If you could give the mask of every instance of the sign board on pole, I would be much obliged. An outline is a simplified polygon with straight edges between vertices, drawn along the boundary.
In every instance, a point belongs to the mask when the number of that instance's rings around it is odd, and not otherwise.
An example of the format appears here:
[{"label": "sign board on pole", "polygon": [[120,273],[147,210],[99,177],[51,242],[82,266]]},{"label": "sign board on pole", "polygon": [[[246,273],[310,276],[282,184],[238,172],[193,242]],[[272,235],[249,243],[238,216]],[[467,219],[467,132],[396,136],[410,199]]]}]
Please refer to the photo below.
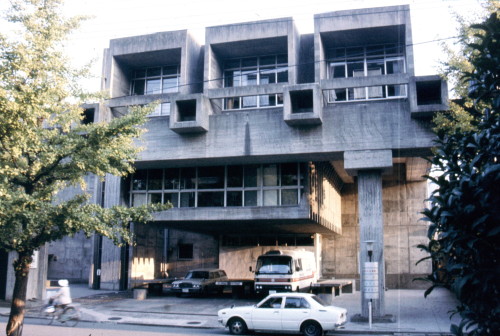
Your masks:
[{"label": "sign board on pole", "polygon": [[379,299],[378,271],[378,262],[365,262],[363,270],[364,277],[363,280],[363,287],[366,299]]}]

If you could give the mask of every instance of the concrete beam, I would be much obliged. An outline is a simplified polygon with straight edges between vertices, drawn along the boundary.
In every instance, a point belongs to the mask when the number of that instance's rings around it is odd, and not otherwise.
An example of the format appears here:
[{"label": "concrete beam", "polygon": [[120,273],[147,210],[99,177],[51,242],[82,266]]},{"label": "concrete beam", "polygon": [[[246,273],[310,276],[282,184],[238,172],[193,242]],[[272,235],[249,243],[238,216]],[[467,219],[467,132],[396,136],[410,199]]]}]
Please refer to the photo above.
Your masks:
[{"label": "concrete beam", "polygon": [[357,176],[359,170],[379,170],[385,173],[391,172],[392,166],[392,150],[357,150],[353,151],[344,151],[344,167],[348,174],[352,176]]}]

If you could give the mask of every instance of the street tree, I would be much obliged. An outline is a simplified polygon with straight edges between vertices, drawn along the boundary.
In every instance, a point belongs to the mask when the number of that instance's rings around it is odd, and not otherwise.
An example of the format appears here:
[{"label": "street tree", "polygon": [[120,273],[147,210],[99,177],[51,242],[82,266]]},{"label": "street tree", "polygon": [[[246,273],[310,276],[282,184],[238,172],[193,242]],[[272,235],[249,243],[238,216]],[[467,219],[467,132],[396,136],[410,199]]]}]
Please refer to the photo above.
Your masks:
[{"label": "street tree", "polygon": [[429,243],[419,246],[428,252],[437,266],[427,278],[433,284],[425,293],[426,297],[436,287],[445,287],[450,289],[460,302],[453,313],[461,315],[460,325],[451,325],[451,331],[457,335],[500,335],[500,267],[499,263],[500,219],[500,22],[498,10],[494,12],[480,24],[475,24],[470,27],[475,32],[465,47],[469,50],[468,69],[462,69],[460,80],[467,91],[463,91],[466,96],[457,100],[456,104],[470,115],[470,127],[462,127],[460,123],[438,129],[438,141],[434,156],[431,161],[440,174],[427,177],[438,186],[429,199],[430,206],[424,211],[425,219],[430,222],[428,233]]},{"label": "street tree", "polygon": [[[143,125],[153,106],[132,108],[127,114],[107,122],[83,123],[82,99],[86,97],[80,85],[82,79],[87,78],[89,67],[75,68],[64,53],[65,43],[70,33],[77,29],[84,17],[65,18],[62,12],[63,0],[11,0],[11,6],[5,18],[17,33],[8,35],[0,34],[0,249],[18,253],[14,263],[15,281],[10,315],[6,330],[7,336],[22,335],[29,268],[35,251],[50,242],[82,232],[89,236],[96,233],[109,238],[116,244],[132,243],[132,235],[128,229],[130,222],[145,223],[152,219],[152,212],[166,207],[157,205],[132,208],[120,207],[104,208],[97,204],[90,204],[84,178],[90,173],[102,178],[107,174],[125,176],[133,171],[133,162],[140,149],[133,144],[143,131]],[[70,186],[79,186],[82,192],[67,200],[58,197],[58,193]]]}]

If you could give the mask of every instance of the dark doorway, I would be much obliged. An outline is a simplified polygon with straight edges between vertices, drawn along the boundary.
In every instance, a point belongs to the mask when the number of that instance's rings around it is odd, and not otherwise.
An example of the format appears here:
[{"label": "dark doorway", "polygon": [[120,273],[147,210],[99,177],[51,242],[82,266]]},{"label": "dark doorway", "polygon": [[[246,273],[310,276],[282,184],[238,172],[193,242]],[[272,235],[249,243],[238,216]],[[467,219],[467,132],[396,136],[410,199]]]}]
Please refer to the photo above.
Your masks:
[{"label": "dark doorway", "polygon": [[0,250],[0,299],[5,301],[6,297],[7,273],[8,267],[8,254],[5,250],[1,249]]},{"label": "dark doorway", "polygon": [[121,258],[120,283],[120,290],[127,290],[128,288],[129,263],[129,246],[130,245],[126,244],[125,245],[121,247]]},{"label": "dark doorway", "polygon": [[92,289],[100,289],[101,270],[102,258],[102,245],[103,237],[100,235],[95,234],[94,239],[94,255],[93,265],[94,263],[93,272],[93,278]]}]

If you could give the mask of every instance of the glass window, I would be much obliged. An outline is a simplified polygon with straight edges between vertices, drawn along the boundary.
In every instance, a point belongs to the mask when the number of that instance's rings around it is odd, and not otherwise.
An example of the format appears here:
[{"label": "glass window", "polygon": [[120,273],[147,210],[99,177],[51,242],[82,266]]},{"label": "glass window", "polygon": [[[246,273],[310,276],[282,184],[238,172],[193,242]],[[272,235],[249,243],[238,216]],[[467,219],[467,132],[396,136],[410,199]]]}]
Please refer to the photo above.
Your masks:
[{"label": "glass window", "polygon": [[149,198],[148,203],[151,204],[161,204],[162,202],[162,193],[149,193]]},{"label": "glass window", "polygon": [[258,307],[259,308],[263,308],[267,309],[271,308],[272,309],[281,308],[282,298],[283,297],[273,297],[267,300]]},{"label": "glass window", "polygon": [[386,62],[387,66],[387,74],[395,74],[404,73],[405,71],[404,67],[404,63],[403,59],[392,59],[394,60],[389,60]]},{"label": "glass window", "polygon": [[168,168],[170,169],[165,169],[165,189],[179,189],[179,169],[177,168]]},{"label": "glass window", "polygon": [[346,76],[346,67],[344,63],[340,64],[333,64],[330,66],[331,72],[330,77],[333,78],[345,78]]},{"label": "glass window", "polygon": [[347,73],[348,77],[363,77],[364,75],[364,62],[360,61],[362,62],[357,61],[359,62],[348,62],[347,65]]},{"label": "glass window", "polygon": [[264,199],[263,205],[266,206],[277,206],[279,203],[278,194],[278,190],[276,189],[272,189],[274,190],[264,190],[263,193],[263,201]]},{"label": "glass window", "polygon": [[268,69],[264,69],[266,68],[260,70],[260,84],[271,84],[276,82],[276,70],[272,68]]},{"label": "glass window", "polygon": [[240,109],[240,97],[230,97],[232,98],[227,98],[224,100],[225,104],[225,108],[226,110],[233,109]]},{"label": "glass window", "polygon": [[243,202],[242,191],[228,191],[227,194],[227,206],[242,206],[243,204]]},{"label": "glass window", "polygon": [[146,80],[146,90],[145,94],[156,94],[161,93],[161,80],[159,79],[150,79]]},{"label": "glass window", "polygon": [[148,182],[148,190],[162,190],[163,174],[163,170],[161,169],[151,169],[150,171],[149,169]]},{"label": "glass window", "polygon": [[224,166],[217,166],[213,167],[200,167],[198,170],[198,189],[217,189],[224,188]]},{"label": "glass window", "polygon": [[385,74],[384,67],[384,61],[379,59],[375,59],[377,60],[371,60],[367,62],[367,76],[372,76],[381,75]]},{"label": "glass window", "polygon": [[248,166],[244,166],[244,186],[248,188],[249,187],[256,187],[258,186],[257,182],[260,174],[260,166],[256,165],[246,165]]},{"label": "glass window", "polygon": [[277,186],[278,184],[278,165],[274,164],[270,164],[268,165],[264,165],[263,168],[263,185],[266,186]]},{"label": "glass window", "polygon": [[237,166],[228,166],[227,169],[227,187],[242,187],[243,185],[243,166],[239,165]]},{"label": "glass window", "polygon": [[134,70],[134,77],[132,81],[132,87],[131,94],[135,95],[154,94],[176,92],[178,92],[179,78],[180,77],[178,65],[171,65],[173,66],[156,67]]},{"label": "glass window", "polygon": [[284,186],[297,186],[298,180],[297,178],[298,174],[298,167],[296,163],[288,163],[284,164],[281,164],[281,185]]},{"label": "glass window", "polygon": [[206,192],[202,192],[198,192],[198,207],[223,207],[224,205],[224,193],[223,191],[217,192],[210,191]]},{"label": "glass window", "polygon": [[134,173],[132,180],[132,189],[135,190],[146,190],[147,184],[147,170],[139,170]]},{"label": "glass window", "polygon": [[242,108],[246,108],[257,107],[257,97],[259,96],[247,96],[242,98]]},{"label": "glass window", "polygon": [[194,207],[195,205],[195,192],[181,192],[180,197],[180,207]]},{"label": "glass window", "polygon": [[406,97],[406,85],[402,84],[404,85],[389,85],[387,86],[388,92],[388,96],[391,97]]},{"label": "glass window", "polygon": [[132,206],[139,206],[147,204],[147,194],[143,193],[145,194],[133,194],[132,197]]},{"label": "glass window", "polygon": [[255,71],[256,70],[247,70],[241,72],[241,86],[244,86],[257,85],[257,81],[258,75]]},{"label": "glass window", "polygon": [[132,177],[130,185],[130,206],[155,203],[170,203],[175,207],[217,207],[298,205],[304,186],[304,175],[306,171],[306,164],[285,163],[284,164],[242,165],[172,168],[138,170]]},{"label": "glass window", "polygon": [[163,84],[162,92],[164,93],[177,92],[178,90],[178,78],[176,77],[171,77],[169,78],[163,78],[163,81],[162,86]]},{"label": "glass window", "polygon": [[301,307],[301,298],[289,297],[286,298],[285,307],[283,308],[288,309],[298,309],[303,308],[305,307]]},{"label": "glass window", "polygon": [[134,80],[133,83],[133,89],[132,94],[135,95],[143,95],[145,91],[145,80],[143,79],[139,80]]},{"label": "glass window", "polygon": [[298,203],[298,190],[296,189],[283,189],[281,192],[282,197],[281,200],[281,205],[297,205]]},{"label": "glass window", "polygon": [[258,202],[258,192],[255,190],[251,190],[249,191],[245,191],[245,206],[256,206],[260,205]]},{"label": "glass window", "polygon": [[194,189],[196,185],[196,168],[192,167],[190,168],[184,168],[181,170],[180,187],[182,189]]},{"label": "glass window", "polygon": [[164,196],[164,203],[171,203],[174,208],[178,207],[178,193],[165,193]]}]

